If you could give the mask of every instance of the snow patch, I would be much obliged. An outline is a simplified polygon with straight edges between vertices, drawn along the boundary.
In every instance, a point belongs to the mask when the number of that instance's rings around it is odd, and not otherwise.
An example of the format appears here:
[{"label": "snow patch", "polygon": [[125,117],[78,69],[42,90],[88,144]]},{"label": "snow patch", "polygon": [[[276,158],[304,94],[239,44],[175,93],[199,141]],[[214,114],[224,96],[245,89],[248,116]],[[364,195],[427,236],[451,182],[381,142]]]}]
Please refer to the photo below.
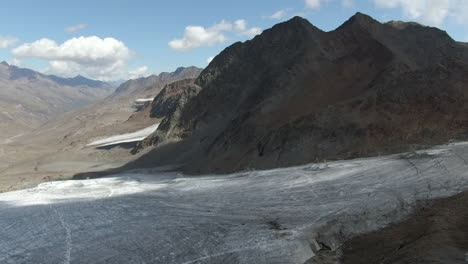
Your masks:
[{"label": "snow patch", "polygon": [[126,143],[142,141],[145,138],[150,135],[157,130],[159,124],[156,124],[149,127],[136,131],[136,132],[119,135],[113,136],[92,142],[87,144],[86,147],[93,146],[97,146],[101,147],[106,146],[119,144]]},{"label": "snow patch", "polygon": [[137,99],[136,98],[135,103],[142,103],[151,102],[155,99],[153,98],[143,98],[139,99]]}]

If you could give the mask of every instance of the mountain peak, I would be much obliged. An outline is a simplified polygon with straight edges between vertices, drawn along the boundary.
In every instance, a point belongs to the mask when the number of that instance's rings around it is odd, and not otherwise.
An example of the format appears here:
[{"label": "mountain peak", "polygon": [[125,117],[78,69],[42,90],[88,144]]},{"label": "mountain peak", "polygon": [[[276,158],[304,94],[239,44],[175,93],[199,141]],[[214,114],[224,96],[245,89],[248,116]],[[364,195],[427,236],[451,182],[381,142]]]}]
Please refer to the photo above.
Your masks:
[{"label": "mountain peak", "polygon": [[78,75],[76,76],[70,79],[78,80],[81,79],[87,79],[87,78],[81,75]]},{"label": "mountain peak", "polygon": [[355,26],[367,28],[368,27],[377,24],[381,24],[380,22],[374,19],[370,16],[362,13],[358,12],[354,15],[339,27],[339,29],[342,28],[351,27]]},{"label": "mountain peak", "polygon": [[178,67],[175,71],[176,75],[177,74],[185,70],[187,68],[183,67]]},{"label": "mountain peak", "polygon": [[9,66],[9,65],[6,61],[2,61],[0,64],[7,66]]},{"label": "mountain peak", "polygon": [[307,20],[299,16],[295,16],[290,19],[282,23],[278,24],[279,25],[294,27],[304,27],[308,28],[312,26],[312,24]]},{"label": "mountain peak", "polygon": [[286,22],[302,23],[310,23],[307,20],[299,16],[295,16],[293,17]]}]

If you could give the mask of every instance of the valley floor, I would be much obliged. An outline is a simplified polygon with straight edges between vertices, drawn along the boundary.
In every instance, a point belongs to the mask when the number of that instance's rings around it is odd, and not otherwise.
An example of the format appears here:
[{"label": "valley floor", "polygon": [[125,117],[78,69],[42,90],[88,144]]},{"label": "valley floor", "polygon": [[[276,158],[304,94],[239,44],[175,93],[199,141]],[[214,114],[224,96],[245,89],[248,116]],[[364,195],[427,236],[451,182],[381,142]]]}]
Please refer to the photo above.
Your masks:
[{"label": "valley floor", "polygon": [[[161,169],[132,171],[100,179],[48,182],[35,188],[0,194],[0,263],[301,263],[313,261],[313,257],[319,249],[339,249],[343,242],[356,235],[373,231],[402,220],[413,213],[415,208],[423,203],[417,201],[452,196],[468,189],[468,143],[458,143],[433,148],[429,150],[395,155],[308,165],[274,170],[245,172],[228,175],[211,175],[191,177]],[[351,240],[345,244],[345,257],[347,248],[360,247],[365,244]],[[463,259],[462,250],[453,251],[453,258]]]}]

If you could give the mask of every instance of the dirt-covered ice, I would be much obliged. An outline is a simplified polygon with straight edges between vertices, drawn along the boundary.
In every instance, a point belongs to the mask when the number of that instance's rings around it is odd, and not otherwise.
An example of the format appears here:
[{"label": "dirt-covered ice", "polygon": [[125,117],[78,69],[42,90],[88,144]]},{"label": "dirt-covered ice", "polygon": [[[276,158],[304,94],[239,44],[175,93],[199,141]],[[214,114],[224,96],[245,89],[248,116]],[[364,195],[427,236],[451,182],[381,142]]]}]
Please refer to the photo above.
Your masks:
[{"label": "dirt-covered ice", "polygon": [[175,172],[151,171],[134,171],[107,178],[44,183],[32,189],[0,194],[0,263],[303,263],[313,256],[316,245],[322,243],[334,249],[347,236],[376,229],[407,216],[416,200],[441,197],[456,194],[468,188],[468,144],[460,143],[439,147],[426,151],[363,159],[316,164],[290,168],[198,177],[189,177]]}]

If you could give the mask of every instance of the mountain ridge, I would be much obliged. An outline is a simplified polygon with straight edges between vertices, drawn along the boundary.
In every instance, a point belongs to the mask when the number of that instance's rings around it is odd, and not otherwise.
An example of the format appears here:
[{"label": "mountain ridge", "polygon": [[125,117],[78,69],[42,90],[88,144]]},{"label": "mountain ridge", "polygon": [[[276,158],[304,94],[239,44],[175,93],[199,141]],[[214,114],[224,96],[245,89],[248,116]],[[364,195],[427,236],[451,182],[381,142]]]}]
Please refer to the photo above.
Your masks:
[{"label": "mountain ridge", "polygon": [[169,83],[177,80],[194,78],[198,76],[203,69],[193,66],[187,67],[179,67],[173,72],[164,72],[157,74],[151,75],[147,77],[143,77],[129,80],[121,84],[115,91],[114,95],[119,96],[123,94],[129,94],[135,91],[137,87],[147,87],[156,86],[160,87],[162,83]]},{"label": "mountain ridge", "polygon": [[[199,149],[190,158],[179,163],[186,163],[185,170],[189,172],[230,172],[250,168],[268,168],[290,166],[318,160],[362,157],[382,153],[390,153],[445,142],[453,138],[461,138],[468,121],[464,116],[468,102],[468,95],[462,85],[468,81],[464,75],[468,70],[468,50],[450,38],[446,32],[439,29],[410,23],[403,27],[381,23],[362,13],[357,13],[334,31],[324,32],[298,16],[274,26],[253,39],[242,43],[235,43],[217,55],[194,83],[202,88],[184,106],[177,118],[168,117],[170,124],[159,129],[145,141],[155,145],[176,144],[188,144]],[[153,162],[159,164],[158,155],[154,154]],[[449,133],[443,132],[446,126],[450,127]],[[451,113],[452,118],[448,118],[445,113]],[[151,151],[146,160],[151,160]]]},{"label": "mountain ridge", "polygon": [[90,79],[80,75],[70,78],[66,78],[55,75],[49,75],[38,72],[28,68],[24,68],[9,64],[5,61],[0,63],[1,64],[9,68],[9,80],[16,80],[22,78],[27,78],[31,79],[39,76],[50,79],[60,84],[74,87],[83,85],[96,88],[107,89],[112,89],[113,86],[105,82]]}]

